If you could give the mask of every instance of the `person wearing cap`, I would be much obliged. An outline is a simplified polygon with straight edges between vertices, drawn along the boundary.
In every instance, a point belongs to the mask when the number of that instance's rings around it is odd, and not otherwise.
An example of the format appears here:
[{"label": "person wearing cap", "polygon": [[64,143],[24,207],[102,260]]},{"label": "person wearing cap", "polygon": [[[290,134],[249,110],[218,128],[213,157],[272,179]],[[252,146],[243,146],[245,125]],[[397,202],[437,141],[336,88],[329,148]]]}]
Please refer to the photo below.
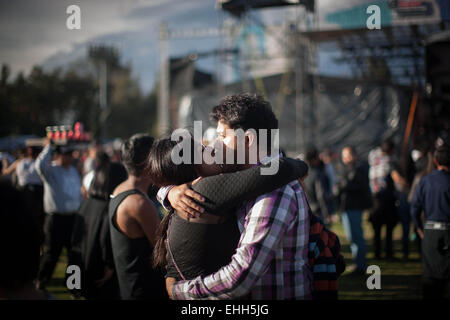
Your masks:
[{"label": "person wearing cap", "polygon": [[50,140],[46,140],[44,148],[38,157],[35,164],[36,169],[42,180],[44,185],[44,210],[46,214],[46,220],[44,225],[45,239],[45,248],[42,265],[39,275],[37,285],[39,289],[44,289],[50,280],[61,253],[63,247],[66,247],[68,254],[68,265],[72,265],[71,246],[71,238],[75,215],[80,206],[82,201],[81,188],[81,180],[77,171],[72,165],[72,150],[70,146],[57,146],[55,149],[56,157],[56,161],[52,163],[52,148]]},{"label": "person wearing cap", "polygon": [[[432,172],[421,180],[414,194],[411,206],[411,214],[419,234],[422,239],[423,281],[423,299],[441,299],[445,297],[445,290],[450,295],[450,174],[449,170],[450,164],[450,147],[447,145],[442,145],[434,152],[434,161],[437,168]],[[420,218],[422,211],[424,211],[425,223]]]}]

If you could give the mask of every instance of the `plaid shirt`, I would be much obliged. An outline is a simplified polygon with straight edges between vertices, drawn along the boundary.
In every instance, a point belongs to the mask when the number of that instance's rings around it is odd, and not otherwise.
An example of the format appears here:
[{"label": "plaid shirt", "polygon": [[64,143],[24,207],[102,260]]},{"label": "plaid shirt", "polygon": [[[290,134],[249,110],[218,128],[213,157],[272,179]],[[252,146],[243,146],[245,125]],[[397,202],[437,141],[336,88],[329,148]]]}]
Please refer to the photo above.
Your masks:
[{"label": "plaid shirt", "polygon": [[250,294],[252,299],[258,300],[267,299],[283,300],[288,299],[311,299],[311,280],[312,276],[308,263],[309,219],[305,194],[299,182],[295,180],[283,187],[261,196],[251,201],[247,201],[237,214],[241,237],[236,252],[233,256],[231,262],[213,274],[204,277],[200,276],[192,280],[180,281],[174,284],[172,291],[174,299],[233,299],[245,297]]}]

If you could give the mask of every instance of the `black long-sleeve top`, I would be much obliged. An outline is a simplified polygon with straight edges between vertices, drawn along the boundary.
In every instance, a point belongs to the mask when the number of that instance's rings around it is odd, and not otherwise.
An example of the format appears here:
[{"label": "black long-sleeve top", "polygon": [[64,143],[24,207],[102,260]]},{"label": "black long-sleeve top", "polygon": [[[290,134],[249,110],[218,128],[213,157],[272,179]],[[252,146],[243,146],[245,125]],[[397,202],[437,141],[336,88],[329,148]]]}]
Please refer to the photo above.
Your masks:
[{"label": "black long-sleeve top", "polygon": [[280,169],[273,175],[261,175],[261,168],[269,165],[256,166],[246,170],[206,177],[202,179],[192,187],[193,190],[205,197],[206,201],[201,204],[208,213],[222,216],[235,213],[230,208],[230,206],[235,206],[246,200],[255,198],[260,195],[274,190],[284,185],[293,180],[297,179],[306,175],[308,171],[308,166],[304,161],[287,158],[277,158],[272,161],[272,165],[276,160]]},{"label": "black long-sleeve top", "polygon": [[368,173],[362,164],[356,164],[354,165],[345,166],[342,171],[339,188],[340,206],[342,210],[364,210],[370,206],[370,191]]}]

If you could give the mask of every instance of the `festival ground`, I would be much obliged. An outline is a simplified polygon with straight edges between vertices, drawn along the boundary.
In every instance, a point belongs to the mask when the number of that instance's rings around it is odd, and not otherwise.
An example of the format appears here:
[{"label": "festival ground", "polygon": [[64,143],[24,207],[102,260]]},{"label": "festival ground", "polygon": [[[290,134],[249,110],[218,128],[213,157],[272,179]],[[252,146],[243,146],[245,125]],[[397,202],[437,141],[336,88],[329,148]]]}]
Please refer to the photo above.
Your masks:
[{"label": "festival ground", "polygon": [[[410,259],[406,262],[402,260],[401,245],[401,241],[402,229],[400,223],[396,227],[393,234],[394,244],[394,259],[388,261],[383,259],[379,260],[374,259],[374,255],[372,249],[372,243],[367,239],[373,239],[373,234],[371,226],[367,219],[366,213],[363,225],[368,251],[368,265],[378,265],[381,270],[381,290],[368,290],[366,283],[368,275],[357,276],[351,275],[347,272],[342,275],[339,282],[339,299],[344,300],[364,300],[368,299],[375,300],[385,299],[390,300],[398,300],[421,299],[421,279],[422,267],[417,246],[415,241],[410,241]],[[54,276],[48,287],[49,291],[56,296],[57,299],[73,299],[66,289],[64,281],[64,274],[67,260],[64,252],[56,268]],[[344,257],[348,266],[352,264],[351,255],[349,245],[344,233],[341,223],[337,223],[332,228],[338,235],[342,244]]]}]

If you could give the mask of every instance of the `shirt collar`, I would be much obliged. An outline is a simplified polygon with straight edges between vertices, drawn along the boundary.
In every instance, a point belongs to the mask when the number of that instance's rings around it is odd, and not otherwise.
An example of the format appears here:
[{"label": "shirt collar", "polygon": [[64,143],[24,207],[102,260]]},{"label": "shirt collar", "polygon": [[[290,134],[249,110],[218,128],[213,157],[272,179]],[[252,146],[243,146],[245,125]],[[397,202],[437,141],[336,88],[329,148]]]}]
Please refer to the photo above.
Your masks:
[{"label": "shirt collar", "polygon": [[278,154],[267,156],[261,160],[258,164],[267,164],[275,159],[282,157],[282,155],[283,154],[279,153]]}]

